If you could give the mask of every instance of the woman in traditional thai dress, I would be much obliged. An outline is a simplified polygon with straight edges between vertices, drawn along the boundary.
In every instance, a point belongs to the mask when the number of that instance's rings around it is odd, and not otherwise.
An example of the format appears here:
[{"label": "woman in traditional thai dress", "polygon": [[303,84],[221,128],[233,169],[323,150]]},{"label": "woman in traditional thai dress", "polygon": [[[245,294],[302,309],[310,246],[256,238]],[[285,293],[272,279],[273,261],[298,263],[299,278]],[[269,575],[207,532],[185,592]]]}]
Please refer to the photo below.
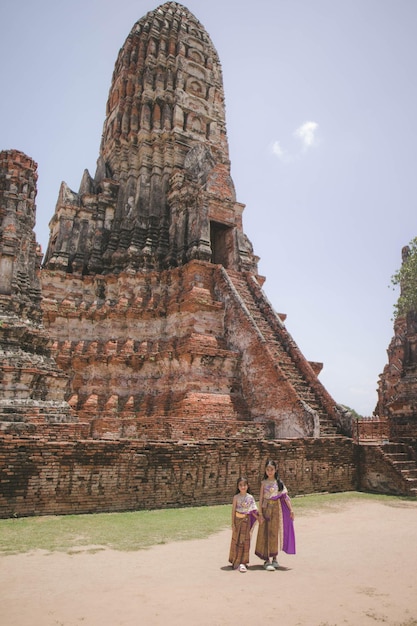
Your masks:
[{"label": "woman in traditional thai dress", "polygon": [[238,569],[243,573],[247,571],[249,560],[250,543],[253,526],[258,516],[258,511],[254,497],[250,492],[249,484],[245,477],[240,477],[237,481],[237,489],[232,504],[232,536],[229,557],[229,561],[234,569]]},{"label": "woman in traditional thai dress", "polygon": [[261,483],[259,506],[259,523],[255,554],[264,561],[264,570],[274,571],[280,567],[277,561],[278,552],[282,550],[289,554],[295,554],[295,538],[293,521],[294,514],[289,496],[286,488],[279,477],[276,462],[269,459],[266,463],[264,477]]}]

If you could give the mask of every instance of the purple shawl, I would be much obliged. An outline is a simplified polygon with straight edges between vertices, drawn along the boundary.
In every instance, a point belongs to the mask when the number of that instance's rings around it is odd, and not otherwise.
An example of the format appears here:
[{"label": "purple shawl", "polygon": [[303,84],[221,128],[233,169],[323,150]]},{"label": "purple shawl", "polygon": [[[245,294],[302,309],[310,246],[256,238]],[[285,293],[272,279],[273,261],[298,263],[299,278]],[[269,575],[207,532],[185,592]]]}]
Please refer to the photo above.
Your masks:
[{"label": "purple shawl", "polygon": [[290,511],[285,501],[285,500],[290,498],[287,493],[283,493],[271,499],[281,499],[281,506],[283,522],[283,541],[282,550],[288,554],[296,554],[296,548],[294,526],[293,521],[290,515]]}]

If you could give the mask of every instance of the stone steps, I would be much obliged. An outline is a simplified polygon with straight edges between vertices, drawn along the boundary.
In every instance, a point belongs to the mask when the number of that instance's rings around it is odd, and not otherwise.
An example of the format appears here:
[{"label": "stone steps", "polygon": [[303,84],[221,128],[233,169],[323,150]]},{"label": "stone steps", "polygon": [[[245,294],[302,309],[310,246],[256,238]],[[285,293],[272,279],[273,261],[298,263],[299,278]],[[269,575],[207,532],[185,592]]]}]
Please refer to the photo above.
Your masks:
[{"label": "stone steps", "polygon": [[379,447],[383,454],[398,473],[400,473],[406,482],[410,496],[417,497],[417,461],[414,457],[413,449],[405,444],[399,443],[389,443]]},{"label": "stone steps", "polygon": [[256,296],[252,293],[245,275],[228,269],[227,273],[239,295],[243,301],[257,327],[273,354],[274,359],[284,373],[286,377],[297,393],[300,399],[318,414],[320,422],[320,436],[333,436],[337,434],[337,427],[327,415],[309,384],[303,377],[296,364],[291,357],[288,347],[283,341],[276,330],[274,330],[259,305]]}]

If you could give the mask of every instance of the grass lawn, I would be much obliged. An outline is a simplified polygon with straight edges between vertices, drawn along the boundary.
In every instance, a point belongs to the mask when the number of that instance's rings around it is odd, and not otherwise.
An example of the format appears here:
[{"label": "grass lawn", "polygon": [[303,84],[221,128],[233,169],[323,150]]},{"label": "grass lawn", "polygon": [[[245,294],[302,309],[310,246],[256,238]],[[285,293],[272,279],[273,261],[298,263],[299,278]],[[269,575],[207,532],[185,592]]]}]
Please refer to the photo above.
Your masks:
[{"label": "grass lawn", "polygon": [[[92,550],[107,548],[118,550],[133,551],[156,545],[180,540],[204,538],[225,528],[230,527],[232,505],[228,505],[114,513],[30,517],[0,520],[0,555],[15,554],[38,550],[71,552],[87,546]],[[335,507],[340,508],[352,501],[362,499],[375,500],[394,505],[407,498],[369,494],[354,492],[331,494],[319,494],[295,497],[292,501],[296,515],[320,513]]]}]

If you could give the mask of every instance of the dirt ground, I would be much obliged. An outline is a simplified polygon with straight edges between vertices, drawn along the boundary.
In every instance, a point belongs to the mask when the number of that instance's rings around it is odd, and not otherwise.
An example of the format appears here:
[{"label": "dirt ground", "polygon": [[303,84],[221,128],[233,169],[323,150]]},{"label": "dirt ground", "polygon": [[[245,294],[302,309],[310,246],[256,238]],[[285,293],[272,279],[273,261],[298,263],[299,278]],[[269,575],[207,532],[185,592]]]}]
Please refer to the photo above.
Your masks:
[{"label": "dirt ground", "polygon": [[[118,552],[106,549],[74,551],[70,554],[38,552],[0,557],[0,625],[5,626],[67,626],[200,625],[204,626],[270,624],[285,626],[363,626],[380,624],[392,626],[417,626],[417,502],[399,501],[384,503],[377,501],[359,501],[318,512],[304,513],[295,519],[297,550],[296,556],[281,554],[279,560],[282,569],[272,572],[264,571],[259,559],[253,555],[248,573],[232,570],[227,562],[231,533],[225,530],[207,539],[167,544],[136,552]],[[252,554],[256,536],[256,529],[252,541]]]}]

